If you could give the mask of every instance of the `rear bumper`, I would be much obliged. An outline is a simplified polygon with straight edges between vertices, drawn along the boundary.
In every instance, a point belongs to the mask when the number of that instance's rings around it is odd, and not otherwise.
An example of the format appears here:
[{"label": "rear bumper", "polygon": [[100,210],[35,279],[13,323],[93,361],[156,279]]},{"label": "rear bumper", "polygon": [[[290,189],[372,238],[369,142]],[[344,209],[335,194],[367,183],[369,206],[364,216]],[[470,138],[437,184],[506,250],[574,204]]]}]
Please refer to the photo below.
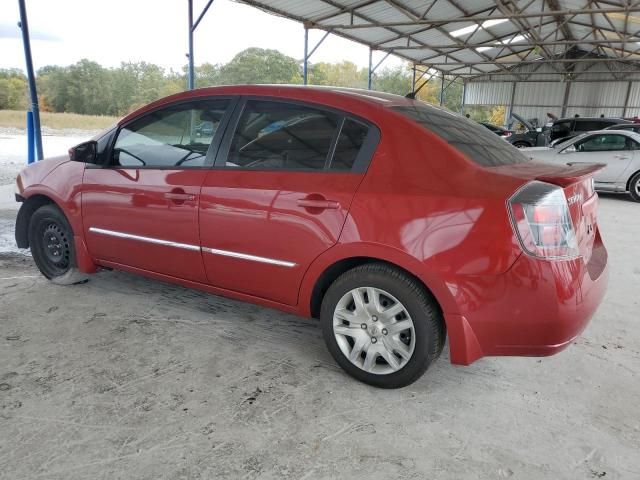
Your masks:
[{"label": "rear bumper", "polygon": [[607,252],[597,231],[592,256],[587,264],[582,258],[563,261],[551,261],[541,260],[522,254],[508,272],[496,278],[481,278],[467,279],[457,287],[457,297],[460,314],[445,315],[449,336],[452,363],[466,365],[484,356],[506,355],[529,356],[546,356],[559,352],[580,335],[604,298],[608,281]]}]

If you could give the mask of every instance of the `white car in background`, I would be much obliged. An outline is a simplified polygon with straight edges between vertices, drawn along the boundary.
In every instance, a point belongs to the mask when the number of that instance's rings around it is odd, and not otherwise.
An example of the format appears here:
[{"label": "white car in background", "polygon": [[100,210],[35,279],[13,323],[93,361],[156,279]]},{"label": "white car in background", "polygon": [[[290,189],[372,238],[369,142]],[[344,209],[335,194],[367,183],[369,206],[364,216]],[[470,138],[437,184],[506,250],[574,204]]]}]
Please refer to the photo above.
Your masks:
[{"label": "white car in background", "polygon": [[585,133],[561,143],[547,147],[522,148],[522,152],[533,159],[553,163],[562,162],[569,165],[585,163],[598,163],[607,166],[594,175],[595,189],[605,192],[616,192],[620,193],[629,192],[634,200],[640,202],[640,134],[627,130],[599,130]]}]

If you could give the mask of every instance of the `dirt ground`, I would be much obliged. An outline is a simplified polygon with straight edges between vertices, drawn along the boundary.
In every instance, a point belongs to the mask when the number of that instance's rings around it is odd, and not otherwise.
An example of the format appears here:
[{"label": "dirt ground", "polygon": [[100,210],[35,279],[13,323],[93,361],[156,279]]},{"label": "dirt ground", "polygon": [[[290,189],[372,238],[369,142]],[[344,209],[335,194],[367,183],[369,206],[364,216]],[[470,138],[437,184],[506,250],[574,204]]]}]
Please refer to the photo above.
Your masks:
[{"label": "dirt ground", "polygon": [[[586,332],[567,351],[550,358],[485,358],[468,367],[452,367],[447,351],[420,381],[402,390],[384,391],[358,383],[342,372],[326,351],[317,322],[119,272],[100,272],[85,284],[68,288],[52,285],[37,273],[30,256],[8,251],[0,255],[0,479],[326,479],[501,479],[640,479],[640,304],[640,206],[621,196],[601,196],[600,224],[610,255],[611,277],[608,295]],[[8,240],[16,210],[10,207],[0,211],[0,226]]]}]

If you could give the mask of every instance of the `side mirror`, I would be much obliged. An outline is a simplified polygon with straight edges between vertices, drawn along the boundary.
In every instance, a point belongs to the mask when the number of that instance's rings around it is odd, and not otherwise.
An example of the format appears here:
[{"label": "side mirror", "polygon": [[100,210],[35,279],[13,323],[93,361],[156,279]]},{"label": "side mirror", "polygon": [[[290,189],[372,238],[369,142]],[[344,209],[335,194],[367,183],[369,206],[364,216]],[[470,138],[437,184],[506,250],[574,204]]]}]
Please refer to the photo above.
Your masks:
[{"label": "side mirror", "polygon": [[574,153],[577,151],[575,146],[573,145],[571,145],[564,149],[561,153],[565,154],[568,153]]},{"label": "side mirror", "polygon": [[96,163],[97,157],[97,142],[92,140],[92,141],[85,142],[78,145],[69,149],[70,160],[79,162],[84,163],[92,164]]}]

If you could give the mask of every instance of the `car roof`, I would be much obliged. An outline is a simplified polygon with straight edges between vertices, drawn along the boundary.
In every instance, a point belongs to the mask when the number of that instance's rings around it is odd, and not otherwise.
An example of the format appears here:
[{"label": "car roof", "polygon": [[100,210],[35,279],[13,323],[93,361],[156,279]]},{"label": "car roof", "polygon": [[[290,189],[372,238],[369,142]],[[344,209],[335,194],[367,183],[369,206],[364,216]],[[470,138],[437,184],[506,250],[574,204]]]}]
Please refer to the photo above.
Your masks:
[{"label": "car roof", "polygon": [[622,124],[612,125],[606,128],[606,130],[610,130],[619,129],[624,130],[638,128],[636,129],[640,129],[640,123],[626,123]]},{"label": "car roof", "polygon": [[554,123],[558,122],[574,120],[579,121],[609,121],[607,122],[613,121],[619,123],[631,123],[631,122],[622,118],[612,117],[564,117],[566,118],[561,118],[554,121]]},{"label": "car roof", "polygon": [[597,130],[585,132],[583,134],[587,135],[596,134],[611,134],[612,132],[617,133],[619,133],[626,136],[633,136],[638,135],[637,133],[628,131],[629,130],[623,129],[618,130],[614,129],[600,129],[602,130]]},{"label": "car roof", "polygon": [[400,95],[355,88],[323,86],[277,85],[264,85],[242,85],[207,87],[178,93],[155,101],[127,115],[117,123],[120,125],[146,112],[162,106],[177,102],[215,95],[246,95],[284,97],[299,97],[303,94],[303,99],[312,102],[321,103],[329,97],[348,98],[353,101],[377,106],[382,108],[396,106],[411,106],[417,103],[427,105],[417,100],[412,100]]}]

